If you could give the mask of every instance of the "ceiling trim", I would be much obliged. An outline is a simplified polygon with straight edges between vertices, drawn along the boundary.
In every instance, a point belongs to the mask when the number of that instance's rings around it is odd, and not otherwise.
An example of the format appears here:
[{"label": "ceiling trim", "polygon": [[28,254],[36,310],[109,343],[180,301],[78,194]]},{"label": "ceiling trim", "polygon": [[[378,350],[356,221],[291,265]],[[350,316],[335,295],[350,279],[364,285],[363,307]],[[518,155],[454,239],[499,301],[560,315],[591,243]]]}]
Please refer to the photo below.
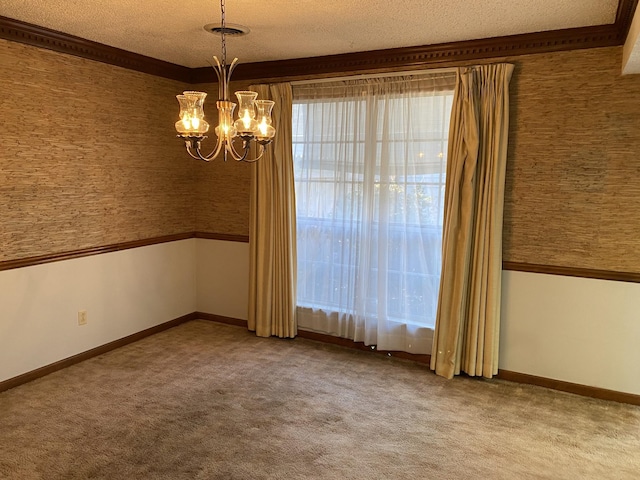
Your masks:
[{"label": "ceiling trim", "polygon": [[[491,58],[623,45],[627,35],[639,0],[620,0],[614,24],[551,31],[430,45],[296,59],[240,64],[234,74],[234,80],[252,80],[317,77],[348,73],[364,73],[368,71],[389,71],[399,69],[414,69],[435,67]],[[213,70],[209,67],[190,68],[159,60],[24,22],[0,16],[0,38],[43,48],[187,83],[207,83],[216,81]]]},{"label": "ceiling trim", "polygon": [[9,18],[0,16],[0,38],[72,55],[153,75],[186,82],[190,82],[192,69],[182,66],[127,51],[64,33]]},{"label": "ceiling trim", "polygon": [[619,30],[619,33],[622,38],[622,43],[624,43],[628,34],[639,0],[620,0],[618,6],[615,23],[616,28]]},{"label": "ceiling trim", "polygon": [[[334,74],[392,71],[400,68],[404,70],[450,66],[454,64],[500,57],[622,45],[618,29],[613,25],[596,26],[517,35],[448,43],[316,57],[310,58],[239,64],[234,73],[234,80],[261,79],[273,79],[330,76]],[[212,81],[213,73],[210,68],[202,67],[193,70],[193,79],[196,83]]]}]

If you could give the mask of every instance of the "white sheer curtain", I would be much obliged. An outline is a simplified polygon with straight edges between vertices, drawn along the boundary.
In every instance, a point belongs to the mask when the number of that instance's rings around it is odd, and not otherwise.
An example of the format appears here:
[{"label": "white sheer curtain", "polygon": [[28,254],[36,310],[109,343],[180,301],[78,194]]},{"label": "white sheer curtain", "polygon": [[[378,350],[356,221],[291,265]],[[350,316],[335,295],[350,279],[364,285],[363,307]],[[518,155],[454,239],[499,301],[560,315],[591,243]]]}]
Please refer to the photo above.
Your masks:
[{"label": "white sheer curtain", "polygon": [[419,353],[431,353],[440,278],[442,229],[448,131],[455,79],[455,72],[429,75],[377,78],[294,86],[293,138],[297,220],[298,278],[298,328],[354,339],[382,350],[397,350]]}]

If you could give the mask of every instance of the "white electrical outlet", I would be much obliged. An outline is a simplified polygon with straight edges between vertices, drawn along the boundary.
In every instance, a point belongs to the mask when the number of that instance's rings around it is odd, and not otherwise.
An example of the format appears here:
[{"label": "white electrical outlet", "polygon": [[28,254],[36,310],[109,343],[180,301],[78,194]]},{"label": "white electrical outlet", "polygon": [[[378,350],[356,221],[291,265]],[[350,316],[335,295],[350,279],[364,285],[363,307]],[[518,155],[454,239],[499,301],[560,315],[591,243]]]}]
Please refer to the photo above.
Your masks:
[{"label": "white electrical outlet", "polygon": [[79,326],[86,325],[87,323],[87,311],[83,310],[79,311],[78,312],[78,324]]}]

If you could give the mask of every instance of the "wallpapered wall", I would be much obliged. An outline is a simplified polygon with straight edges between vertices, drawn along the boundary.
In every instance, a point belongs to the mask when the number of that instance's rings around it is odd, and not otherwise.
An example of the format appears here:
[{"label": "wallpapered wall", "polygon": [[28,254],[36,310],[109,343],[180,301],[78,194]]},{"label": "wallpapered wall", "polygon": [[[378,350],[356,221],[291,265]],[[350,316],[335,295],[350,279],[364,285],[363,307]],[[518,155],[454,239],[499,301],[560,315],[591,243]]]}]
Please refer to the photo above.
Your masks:
[{"label": "wallpapered wall", "polygon": [[505,205],[504,259],[510,261],[619,271],[640,272],[640,107],[640,75],[620,76],[622,47],[616,47],[520,57],[514,60],[517,66],[511,88],[512,107]]},{"label": "wallpapered wall", "polygon": [[[504,261],[620,271],[640,272],[640,107],[640,75],[620,76],[622,47],[613,47],[524,56],[494,60],[514,63],[516,67],[511,85],[511,116],[504,221]],[[233,201],[216,201],[215,210],[200,210],[199,229],[209,231],[222,227],[225,233],[247,234],[249,169],[219,164],[198,174],[198,184],[222,189]]]},{"label": "wallpapered wall", "polygon": [[[197,165],[196,183],[197,205],[197,231],[202,232],[243,235],[248,235],[249,229],[249,203],[251,176],[251,165],[243,162],[237,162],[230,158],[225,162],[218,158],[207,163],[195,161]],[[201,84],[192,86],[194,90],[209,92],[205,105],[205,111],[210,123],[215,126],[215,103],[218,93],[217,84]],[[249,83],[242,82],[231,82],[231,92],[249,89]],[[214,148],[215,135],[203,141],[203,148],[207,154]],[[215,79],[215,73],[211,68],[211,77]]]},{"label": "wallpapered wall", "polygon": [[[186,88],[208,90],[210,115],[217,91],[215,85],[186,86],[176,82],[10,42],[0,40],[0,61],[4,68],[0,81],[0,114],[4,123],[0,138],[0,261],[177,233],[194,231],[248,235],[250,166],[232,161],[204,163],[189,159],[172,131],[178,107],[172,96]],[[511,124],[505,207],[504,260],[515,262],[640,272],[640,108],[640,77],[620,75],[622,47],[607,48],[524,56],[505,60],[517,65],[511,85]],[[247,84],[237,83],[232,89],[246,88]]]},{"label": "wallpapered wall", "polygon": [[0,261],[9,260],[191,231],[195,229],[195,196],[193,187],[196,171],[194,163],[185,159],[181,142],[175,138],[173,123],[177,120],[178,104],[174,96],[186,88],[181,83],[0,39],[0,120]]}]

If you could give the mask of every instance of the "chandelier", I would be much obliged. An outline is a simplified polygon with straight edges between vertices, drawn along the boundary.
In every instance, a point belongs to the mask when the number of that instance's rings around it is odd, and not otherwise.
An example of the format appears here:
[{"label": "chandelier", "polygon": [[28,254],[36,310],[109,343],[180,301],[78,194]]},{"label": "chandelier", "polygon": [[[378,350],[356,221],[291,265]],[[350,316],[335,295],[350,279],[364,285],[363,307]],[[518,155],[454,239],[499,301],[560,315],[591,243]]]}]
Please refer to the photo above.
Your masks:
[{"label": "chandelier", "polygon": [[[257,100],[258,93],[250,91],[239,91],[235,93],[238,100],[238,109],[237,120],[233,120],[234,111],[237,105],[228,99],[231,76],[239,60],[235,57],[229,66],[226,62],[226,39],[225,0],[220,0],[221,26],[222,62],[214,55],[215,65],[212,65],[218,78],[219,94],[217,103],[218,117],[218,125],[215,129],[217,144],[214,150],[207,155],[202,155],[202,140],[207,138],[206,134],[209,130],[209,124],[204,118],[204,104],[206,92],[186,91],[176,97],[180,106],[180,119],[174,124],[179,137],[184,139],[187,152],[191,157],[208,162],[222,154],[226,162],[228,156],[237,161],[252,162],[261,158],[267,145],[271,142],[275,134],[275,129],[272,125],[271,112],[275,102],[268,100]],[[253,159],[248,157],[253,143],[258,144]]]}]

